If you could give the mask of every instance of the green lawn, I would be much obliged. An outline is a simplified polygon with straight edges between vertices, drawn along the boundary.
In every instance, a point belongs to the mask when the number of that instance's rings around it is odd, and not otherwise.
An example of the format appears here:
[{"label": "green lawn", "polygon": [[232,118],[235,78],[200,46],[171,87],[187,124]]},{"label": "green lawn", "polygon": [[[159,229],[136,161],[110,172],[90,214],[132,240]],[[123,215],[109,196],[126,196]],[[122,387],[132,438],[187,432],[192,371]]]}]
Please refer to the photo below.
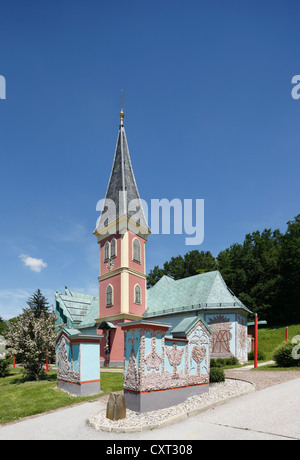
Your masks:
[{"label": "green lawn", "polygon": [[12,369],[11,367],[9,376],[0,379],[0,424],[37,414],[67,406],[83,401],[88,401],[112,392],[121,391],[123,388],[123,374],[106,372],[101,374],[101,389],[104,393],[90,397],[74,397],[61,390],[57,389],[56,371],[52,370],[49,372],[44,380],[36,381],[24,381],[20,368]]},{"label": "green lawn", "polygon": [[[266,354],[266,360],[273,360],[273,353],[277,346],[285,342],[285,335],[286,327],[274,327],[272,328],[258,328],[258,349],[262,351]],[[295,325],[289,325],[289,340],[292,340],[293,336],[300,335],[300,324]]]},{"label": "green lawn", "polygon": [[[74,397],[56,388],[57,383],[55,370],[50,370],[44,380],[28,382],[23,379],[20,367],[15,369],[10,368],[10,372],[9,376],[0,379],[0,424],[37,414],[67,406],[83,401],[92,400],[112,392],[121,391],[123,387],[123,373],[105,372],[101,373],[101,389],[103,393],[90,397]],[[258,343],[258,348],[266,354],[266,360],[273,360],[273,353],[277,346],[285,342],[285,327],[278,327],[276,328],[259,328]],[[294,336],[300,335],[300,324],[289,326],[289,337],[290,341]],[[268,366],[269,369],[275,370],[275,366]],[[257,369],[264,370],[268,370],[264,367]],[[296,367],[292,370],[300,369]]]},{"label": "green lawn", "polygon": [[269,364],[257,368],[252,370],[259,371],[298,371],[299,373],[299,378],[300,376],[300,367],[280,367],[275,364]]}]

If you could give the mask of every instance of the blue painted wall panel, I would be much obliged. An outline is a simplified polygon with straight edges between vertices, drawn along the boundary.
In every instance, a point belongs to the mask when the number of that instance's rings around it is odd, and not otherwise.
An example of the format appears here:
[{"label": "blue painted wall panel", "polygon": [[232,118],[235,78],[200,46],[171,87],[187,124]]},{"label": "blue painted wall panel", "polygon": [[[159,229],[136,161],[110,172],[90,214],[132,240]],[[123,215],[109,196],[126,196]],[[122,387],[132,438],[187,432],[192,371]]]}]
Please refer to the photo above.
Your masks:
[{"label": "blue painted wall panel", "polygon": [[79,355],[80,348],[79,345],[75,344],[72,345],[73,359],[73,371],[78,371],[80,370]]},{"label": "blue painted wall panel", "polygon": [[87,381],[100,379],[100,348],[98,343],[81,343],[80,348],[81,346],[81,381]]}]

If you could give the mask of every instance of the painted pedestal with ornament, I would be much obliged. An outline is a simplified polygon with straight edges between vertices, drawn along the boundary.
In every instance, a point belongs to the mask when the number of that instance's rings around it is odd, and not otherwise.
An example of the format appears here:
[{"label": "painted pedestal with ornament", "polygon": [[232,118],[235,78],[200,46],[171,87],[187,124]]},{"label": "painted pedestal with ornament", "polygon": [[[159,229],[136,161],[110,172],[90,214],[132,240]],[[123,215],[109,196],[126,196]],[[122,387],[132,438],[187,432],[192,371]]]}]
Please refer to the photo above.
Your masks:
[{"label": "painted pedestal with ornament", "polygon": [[146,412],[168,407],[183,402],[189,397],[201,394],[209,391],[210,343],[212,332],[203,320],[199,317],[189,317],[180,322],[172,331],[170,335],[166,335],[170,328],[170,324],[157,323],[144,320],[119,325],[124,332],[124,392],[127,408],[139,412]]},{"label": "painted pedestal with ornament", "polygon": [[75,329],[63,328],[58,337],[56,343],[57,386],[71,394],[78,396],[87,396],[101,393],[100,384],[100,340],[104,335],[86,335]]}]

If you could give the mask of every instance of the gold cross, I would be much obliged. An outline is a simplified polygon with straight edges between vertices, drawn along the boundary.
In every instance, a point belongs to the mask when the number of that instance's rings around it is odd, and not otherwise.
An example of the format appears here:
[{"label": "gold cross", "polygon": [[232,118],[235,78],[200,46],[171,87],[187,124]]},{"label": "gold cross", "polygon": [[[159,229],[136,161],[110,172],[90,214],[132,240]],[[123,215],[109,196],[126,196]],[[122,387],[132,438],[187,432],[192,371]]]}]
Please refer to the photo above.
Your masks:
[{"label": "gold cross", "polygon": [[124,103],[125,96],[122,89],[121,88],[121,93],[120,102],[121,110],[123,110],[123,101]]}]

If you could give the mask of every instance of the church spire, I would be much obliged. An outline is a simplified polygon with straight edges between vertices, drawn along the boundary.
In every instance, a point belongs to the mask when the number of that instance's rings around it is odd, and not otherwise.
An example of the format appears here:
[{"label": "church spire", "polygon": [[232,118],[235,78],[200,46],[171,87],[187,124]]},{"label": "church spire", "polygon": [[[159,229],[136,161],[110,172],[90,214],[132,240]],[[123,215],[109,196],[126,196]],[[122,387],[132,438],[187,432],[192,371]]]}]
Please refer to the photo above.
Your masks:
[{"label": "church spire", "polygon": [[[121,99],[120,124],[115,152],[112,169],[107,189],[102,212],[94,234],[103,234],[102,229],[108,226],[115,221],[126,215],[128,219],[138,222],[142,233],[149,234],[150,232],[144,213],[133,170],[123,121],[124,119],[123,105],[124,95],[122,91]],[[109,199],[115,204],[115,208],[111,209]]]}]

